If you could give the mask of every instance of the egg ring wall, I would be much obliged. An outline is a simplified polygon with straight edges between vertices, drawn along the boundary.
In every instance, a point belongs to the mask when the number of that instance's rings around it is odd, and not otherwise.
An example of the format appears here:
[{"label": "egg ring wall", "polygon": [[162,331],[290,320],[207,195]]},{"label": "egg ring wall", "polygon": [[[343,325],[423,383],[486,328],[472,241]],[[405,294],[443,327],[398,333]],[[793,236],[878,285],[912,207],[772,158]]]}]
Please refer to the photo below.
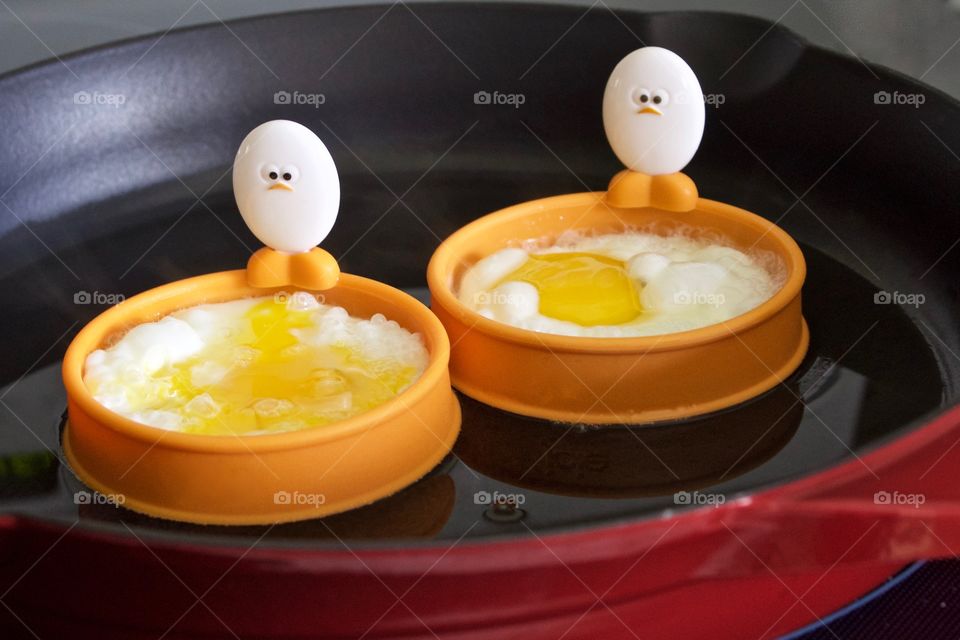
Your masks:
[{"label": "egg ring wall", "polygon": [[[639,423],[682,418],[716,411],[750,399],[778,385],[800,365],[810,340],[801,312],[800,291],[807,271],[800,248],[782,229],[755,214],[721,203],[699,198],[696,209],[681,214],[653,209],[621,209],[606,205],[602,193],[583,193],[553,197],[519,204],[481,218],[452,234],[435,252],[427,270],[433,308],[452,340],[451,377],[456,389],[487,404],[519,414],[564,422],[606,424]],[[606,338],[553,335],[516,328],[482,316],[457,300],[456,290],[462,276],[475,262],[504,248],[533,240],[545,246],[567,233],[597,234],[620,233],[634,228],[663,235],[698,230],[706,237],[722,237],[738,250],[774,253],[782,262],[785,273],[783,285],[770,299],[743,315],[702,328],[657,336]]]},{"label": "egg ring wall", "polygon": [[83,382],[84,362],[89,354],[135,326],[189,306],[278,293],[246,286],[246,271],[237,270],[199,276],[155,288],[131,298],[101,314],[83,328],[68,348],[63,364],[63,376],[68,398],[68,420],[63,435],[63,449],[72,470],[86,485],[106,495],[123,495],[125,507],[157,517],[206,524],[259,524],[311,519],[365,505],[401,490],[426,474],[449,452],[460,430],[460,407],[450,387],[448,368],[449,341],[441,325],[425,306],[402,291],[369,279],[343,273],[336,288],[323,292],[328,303],[346,308],[353,317],[368,318],[378,313],[387,314],[406,330],[421,334],[430,358],[421,376],[396,397],[362,413],[323,427],[263,435],[222,437],[170,431],[143,425],[110,410],[96,400]]}]

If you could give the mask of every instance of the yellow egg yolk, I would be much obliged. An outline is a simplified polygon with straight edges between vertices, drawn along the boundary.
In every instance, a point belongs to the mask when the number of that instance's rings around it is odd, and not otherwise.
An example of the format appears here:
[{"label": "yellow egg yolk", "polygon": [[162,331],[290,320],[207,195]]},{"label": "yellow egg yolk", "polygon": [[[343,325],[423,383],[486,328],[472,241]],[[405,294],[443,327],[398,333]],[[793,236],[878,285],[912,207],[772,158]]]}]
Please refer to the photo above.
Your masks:
[{"label": "yellow egg yolk", "polygon": [[499,284],[510,281],[522,281],[533,285],[539,292],[539,311],[542,315],[559,320],[572,322],[582,326],[615,325],[629,322],[637,318],[642,312],[638,292],[622,261],[603,255],[581,252],[551,253],[530,255],[527,261],[516,270],[502,279]]},{"label": "yellow egg yolk", "polygon": [[[190,358],[155,372],[150,397],[131,398],[139,407],[176,411],[184,417],[182,430],[191,433],[218,435],[288,431],[324,425],[360,413],[383,403],[399,393],[419,375],[417,369],[392,359],[367,360],[355,349],[336,345],[312,346],[301,343],[292,331],[314,327],[310,311],[290,310],[285,303],[268,299],[253,306],[245,315],[250,330],[226,332]],[[196,367],[222,372],[212,384],[196,384]]]}]

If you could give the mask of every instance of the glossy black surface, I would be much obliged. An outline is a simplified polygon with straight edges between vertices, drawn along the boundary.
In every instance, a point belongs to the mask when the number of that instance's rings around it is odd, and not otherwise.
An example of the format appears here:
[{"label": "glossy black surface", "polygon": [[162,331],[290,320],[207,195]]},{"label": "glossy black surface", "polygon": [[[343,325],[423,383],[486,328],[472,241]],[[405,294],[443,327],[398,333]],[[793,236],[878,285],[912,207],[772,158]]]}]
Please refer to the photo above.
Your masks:
[{"label": "glossy black surface", "polygon": [[[81,487],[58,461],[58,428],[65,401],[57,364],[72,334],[104,307],[74,302],[78,292],[128,295],[185,276],[242,266],[257,244],[234,209],[228,171],[237,144],[247,130],[264,120],[285,116],[310,126],[325,140],[340,168],[343,198],[339,223],[325,245],[351,271],[423,294],[425,264],[439,240],[477,216],[529,198],[603,187],[618,166],[603,137],[599,104],[607,74],[618,59],[644,41],[674,49],[690,61],[708,94],[724,94],[725,102],[709,112],[703,147],[687,170],[705,196],[749,209],[778,222],[801,243],[810,268],[803,301],[812,336],[809,356],[787,385],[739,408],[678,424],[600,429],[542,423],[508,415],[464,399],[464,431],[453,455],[429,477],[398,495],[347,515],[272,528],[266,536],[274,544],[323,545],[332,538],[425,540],[527,535],[620,521],[684,507],[673,493],[700,489],[716,496],[755,490],[843,462],[914,427],[957,399],[958,252],[948,251],[960,231],[952,206],[960,199],[960,165],[945,146],[960,149],[960,133],[946,127],[960,112],[955,102],[902,78],[807,46],[779,28],[757,20],[712,14],[620,14],[592,11],[550,49],[581,12],[573,9],[413,5],[420,20],[398,7],[342,59],[340,55],[384,10],[365,8],[243,21],[231,27],[258,59],[222,27],[196,29],[92,52],[70,61],[79,79],[55,63],[0,79],[0,119],[7,124],[0,151],[0,349],[1,510],[87,526],[213,542],[256,539],[266,528],[199,527],[163,522],[103,505],[74,504]],[[273,103],[275,91],[323,92],[327,100],[318,108]],[[927,93],[922,108],[874,103],[878,90]],[[522,107],[474,104],[475,91],[523,92]],[[77,91],[123,94],[121,107],[74,103]],[[923,294],[923,305],[875,304],[879,291]],[[490,509],[483,492],[512,496],[520,511]]]}]

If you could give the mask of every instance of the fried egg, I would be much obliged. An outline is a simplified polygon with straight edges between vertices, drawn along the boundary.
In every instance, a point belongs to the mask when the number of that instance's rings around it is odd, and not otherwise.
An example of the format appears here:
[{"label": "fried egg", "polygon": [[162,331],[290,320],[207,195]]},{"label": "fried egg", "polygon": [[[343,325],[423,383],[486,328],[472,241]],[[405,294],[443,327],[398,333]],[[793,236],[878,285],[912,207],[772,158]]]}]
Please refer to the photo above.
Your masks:
[{"label": "fried egg", "polygon": [[93,351],[85,361],[84,382],[97,401],[111,410],[143,424],[164,429],[208,435],[257,435],[320,427],[364,412],[397,396],[423,373],[429,358],[421,337],[378,314],[368,319],[351,317],[344,308],[326,305],[307,292],[195,306],[132,328],[109,348]]},{"label": "fried egg", "polygon": [[478,261],[462,276],[457,292],[458,300],[484,317],[524,329],[562,335],[592,337],[628,337],[658,335],[689,330],[727,321],[756,307],[774,295],[786,279],[783,267],[775,256],[758,253],[749,255],[720,241],[699,238],[692,234],[663,235],[634,231],[624,233],[589,236],[568,235],[549,247],[526,246],[505,248]]}]

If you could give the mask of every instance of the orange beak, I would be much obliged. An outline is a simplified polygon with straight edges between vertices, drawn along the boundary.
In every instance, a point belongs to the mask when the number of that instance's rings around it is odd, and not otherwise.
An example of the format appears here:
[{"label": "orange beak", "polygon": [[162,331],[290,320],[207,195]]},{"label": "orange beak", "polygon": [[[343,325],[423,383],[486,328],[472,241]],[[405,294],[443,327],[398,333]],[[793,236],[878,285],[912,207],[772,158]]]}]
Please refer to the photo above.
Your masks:
[{"label": "orange beak", "polygon": [[651,114],[659,116],[663,113],[657,109],[653,107],[648,106],[643,108],[636,113],[641,114]]},{"label": "orange beak", "polygon": [[278,182],[269,187],[268,190],[273,190],[280,189],[289,191],[293,191],[293,188],[287,184],[282,182]]}]

